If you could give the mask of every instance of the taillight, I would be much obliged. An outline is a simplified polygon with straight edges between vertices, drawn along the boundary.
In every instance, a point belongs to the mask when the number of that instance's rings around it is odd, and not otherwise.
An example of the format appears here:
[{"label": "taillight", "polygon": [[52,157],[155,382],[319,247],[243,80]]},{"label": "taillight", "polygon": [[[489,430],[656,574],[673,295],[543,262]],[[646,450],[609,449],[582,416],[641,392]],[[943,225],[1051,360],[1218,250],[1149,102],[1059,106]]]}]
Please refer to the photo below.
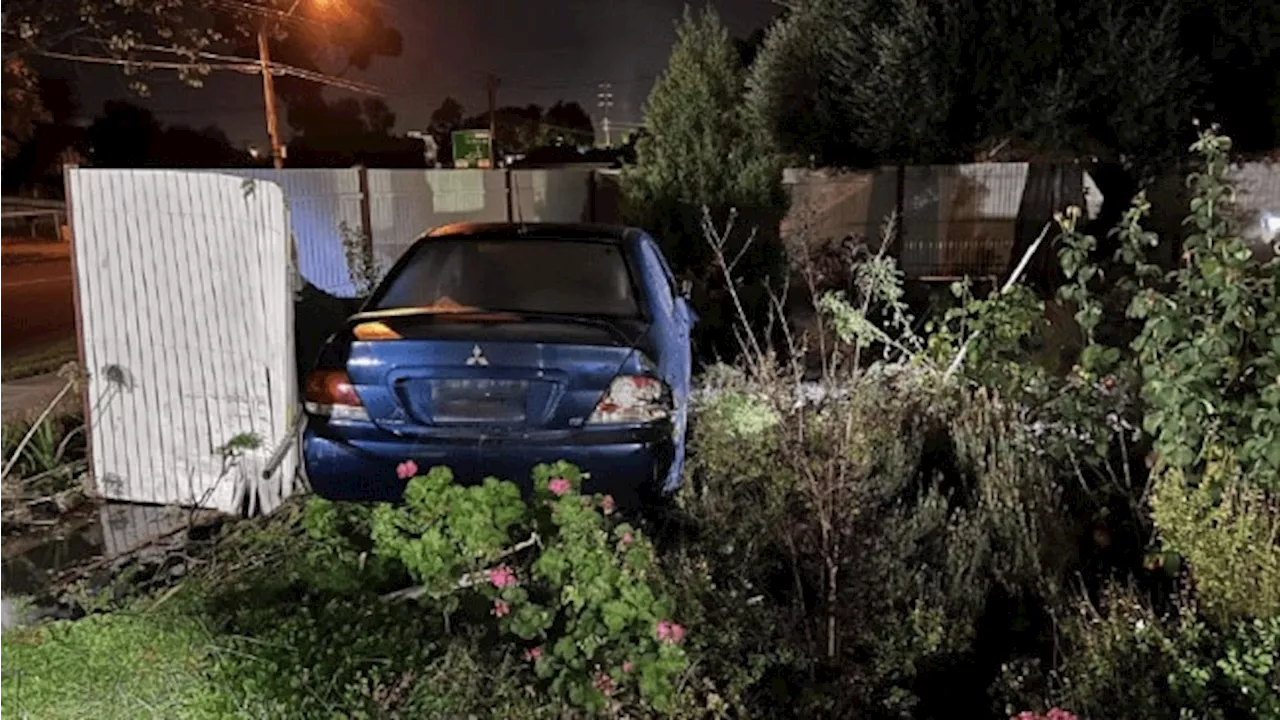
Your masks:
[{"label": "taillight", "polygon": [[346,372],[333,370],[318,370],[311,373],[306,379],[304,397],[306,410],[309,414],[337,419],[358,420],[368,420],[368,415]]},{"label": "taillight", "polygon": [[402,339],[401,335],[393,329],[381,322],[370,322],[360,323],[353,328],[352,333],[355,339],[363,341],[388,340],[395,340]]},{"label": "taillight", "polygon": [[587,421],[588,424],[625,424],[653,422],[669,418],[672,412],[672,395],[666,384],[658,379],[646,376],[623,375],[615,378]]}]

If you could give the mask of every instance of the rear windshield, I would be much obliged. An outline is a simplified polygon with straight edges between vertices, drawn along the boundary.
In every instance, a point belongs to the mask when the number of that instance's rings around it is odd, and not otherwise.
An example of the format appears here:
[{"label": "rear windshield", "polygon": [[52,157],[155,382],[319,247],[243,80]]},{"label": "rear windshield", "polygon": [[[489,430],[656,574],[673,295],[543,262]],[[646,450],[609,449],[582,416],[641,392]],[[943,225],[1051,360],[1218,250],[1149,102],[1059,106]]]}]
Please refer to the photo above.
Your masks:
[{"label": "rear windshield", "polygon": [[534,313],[634,317],[640,314],[633,283],[622,248],[617,243],[556,240],[440,240],[424,241],[385,286],[380,297],[375,299],[374,309],[392,309],[416,307],[464,307]]}]

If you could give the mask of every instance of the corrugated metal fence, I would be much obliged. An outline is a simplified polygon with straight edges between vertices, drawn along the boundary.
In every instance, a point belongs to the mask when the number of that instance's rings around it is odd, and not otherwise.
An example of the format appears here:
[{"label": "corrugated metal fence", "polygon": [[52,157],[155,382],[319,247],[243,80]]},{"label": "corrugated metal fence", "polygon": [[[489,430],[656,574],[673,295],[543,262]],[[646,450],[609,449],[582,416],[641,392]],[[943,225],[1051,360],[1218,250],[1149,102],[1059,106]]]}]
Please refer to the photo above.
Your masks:
[{"label": "corrugated metal fence", "polygon": [[304,279],[330,295],[347,298],[356,296],[347,261],[346,243],[362,240],[369,243],[379,266],[385,270],[421,235],[433,227],[457,222],[544,221],[556,222],[613,221],[617,218],[598,218],[594,212],[593,175],[591,170],[424,170],[351,168],[347,169],[260,169],[199,171],[269,180],[282,186],[289,204],[292,230],[296,241],[298,269]]},{"label": "corrugated metal fence", "polygon": [[272,510],[292,491],[297,459],[289,456],[270,481],[260,478],[269,452],[287,436],[295,405],[288,224],[284,193],[276,184],[206,173],[144,170],[98,170],[69,168],[66,181],[73,230],[74,258],[83,364],[88,376],[86,392],[92,476],[100,493],[107,499],[213,508],[227,512]]}]

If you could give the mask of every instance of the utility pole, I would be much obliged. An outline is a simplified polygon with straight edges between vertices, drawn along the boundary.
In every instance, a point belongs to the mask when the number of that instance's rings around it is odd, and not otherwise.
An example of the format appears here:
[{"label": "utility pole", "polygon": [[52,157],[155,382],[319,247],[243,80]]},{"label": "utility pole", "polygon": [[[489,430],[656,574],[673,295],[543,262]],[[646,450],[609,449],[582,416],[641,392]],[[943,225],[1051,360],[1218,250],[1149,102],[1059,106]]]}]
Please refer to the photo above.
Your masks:
[{"label": "utility pole", "polygon": [[598,107],[602,109],[603,117],[602,125],[605,135],[606,146],[612,146],[609,114],[613,104],[613,96],[611,83],[605,83],[598,84],[598,94],[597,92]]},{"label": "utility pole", "polygon": [[278,116],[273,77],[270,64],[270,56],[267,32],[267,20],[260,25],[257,35],[267,120],[267,126],[274,167],[278,170],[283,168],[283,149],[279,137]]},{"label": "utility pole", "polygon": [[489,122],[489,168],[497,168],[495,154],[496,124],[496,92],[500,84],[499,78],[495,75],[491,73],[486,76],[486,86],[488,94]]}]

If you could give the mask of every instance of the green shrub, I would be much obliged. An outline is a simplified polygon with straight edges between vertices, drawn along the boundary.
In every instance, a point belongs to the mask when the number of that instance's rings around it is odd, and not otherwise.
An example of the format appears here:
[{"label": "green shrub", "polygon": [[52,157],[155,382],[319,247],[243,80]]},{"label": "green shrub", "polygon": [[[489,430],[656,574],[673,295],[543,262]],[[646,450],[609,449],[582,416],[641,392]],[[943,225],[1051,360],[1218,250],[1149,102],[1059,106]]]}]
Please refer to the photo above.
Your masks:
[{"label": "green shrub", "polygon": [[1280,506],[1268,494],[1245,481],[1242,469],[1229,452],[1211,450],[1200,487],[1188,487],[1180,471],[1170,468],[1156,474],[1152,499],[1152,512],[1164,546],[1188,561],[1201,607],[1208,618],[1220,627],[1229,627],[1236,618],[1261,619],[1280,617]]},{"label": "green shrub", "polygon": [[1062,705],[1091,720],[1115,718],[1177,718],[1213,720],[1232,717],[1280,718],[1280,617],[1237,622],[1225,632],[1216,632],[1204,623],[1191,605],[1182,602],[1170,617],[1160,617],[1130,591],[1110,590],[1099,608],[1082,601],[1060,626],[1060,651],[1066,660],[1045,679],[1034,669],[1006,667],[1005,692],[1010,707]]},{"label": "green shrub", "polygon": [[[1064,560],[1061,546],[1065,536],[1056,486],[1037,456],[1016,408],[984,392],[971,393],[933,383],[928,373],[905,366],[879,366],[867,372],[833,377],[822,383],[823,399],[797,403],[798,386],[786,375],[718,373],[719,383],[691,426],[693,480],[681,501],[696,520],[706,552],[706,592],[732,599],[733,610],[719,614],[717,625],[731,628],[726,642],[741,645],[718,653],[754,658],[763,665],[809,675],[803,692],[812,712],[831,711],[847,703],[884,713],[910,713],[924,668],[956,663],[969,652],[992,593],[1044,596],[1058,592]],[[764,607],[775,619],[761,626],[749,622]]]},{"label": "green shrub", "polygon": [[450,471],[438,467],[409,481],[404,507],[381,506],[374,512],[373,535],[376,553],[402,562],[419,584],[426,611],[443,614],[446,623],[469,602],[480,605],[479,616],[524,652],[526,678],[539,680],[552,699],[596,712],[630,707],[669,711],[676,701],[677,681],[689,664],[684,649],[685,627],[673,621],[675,606],[651,544],[633,526],[616,520],[612,498],[579,495],[583,474],[566,462],[534,468],[534,505],[525,505],[515,485],[491,479],[470,488],[453,483]]}]

